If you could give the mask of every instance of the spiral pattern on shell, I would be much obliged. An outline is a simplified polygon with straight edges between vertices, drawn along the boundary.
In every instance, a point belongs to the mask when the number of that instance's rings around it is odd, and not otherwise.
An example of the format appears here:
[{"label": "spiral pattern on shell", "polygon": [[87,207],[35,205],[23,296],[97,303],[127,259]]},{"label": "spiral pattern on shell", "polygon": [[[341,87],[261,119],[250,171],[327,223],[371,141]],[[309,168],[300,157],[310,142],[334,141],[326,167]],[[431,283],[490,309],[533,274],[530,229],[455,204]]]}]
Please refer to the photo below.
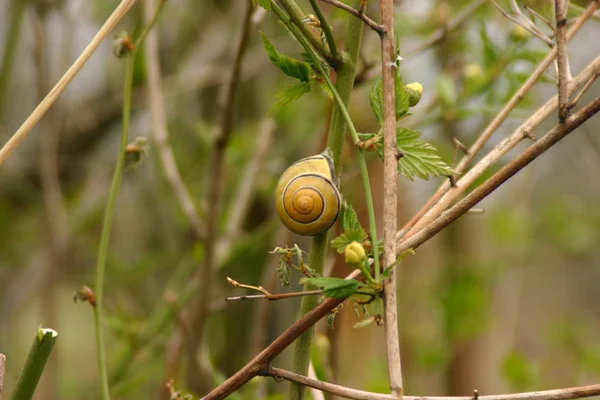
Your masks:
[{"label": "spiral pattern on shell", "polygon": [[275,193],[277,213],[285,226],[292,231],[301,235],[315,235],[328,229],[336,221],[341,205],[341,197],[334,181],[335,174],[332,161],[327,152],[319,155],[302,159],[291,166],[283,173],[277,185]]}]

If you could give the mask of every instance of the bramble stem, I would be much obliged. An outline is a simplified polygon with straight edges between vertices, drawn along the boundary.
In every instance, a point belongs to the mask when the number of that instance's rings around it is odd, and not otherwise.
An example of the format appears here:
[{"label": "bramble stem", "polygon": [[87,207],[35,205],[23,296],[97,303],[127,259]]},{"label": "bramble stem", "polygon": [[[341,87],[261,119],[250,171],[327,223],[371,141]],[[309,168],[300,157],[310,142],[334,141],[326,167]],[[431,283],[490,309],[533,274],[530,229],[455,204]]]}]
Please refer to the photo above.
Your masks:
[{"label": "bramble stem", "polygon": [[[39,328],[20,376],[11,398],[13,400],[30,400],[32,399],[45,366],[57,338],[57,334],[54,330]],[[1,390],[1,381],[0,383],[0,392]]]}]

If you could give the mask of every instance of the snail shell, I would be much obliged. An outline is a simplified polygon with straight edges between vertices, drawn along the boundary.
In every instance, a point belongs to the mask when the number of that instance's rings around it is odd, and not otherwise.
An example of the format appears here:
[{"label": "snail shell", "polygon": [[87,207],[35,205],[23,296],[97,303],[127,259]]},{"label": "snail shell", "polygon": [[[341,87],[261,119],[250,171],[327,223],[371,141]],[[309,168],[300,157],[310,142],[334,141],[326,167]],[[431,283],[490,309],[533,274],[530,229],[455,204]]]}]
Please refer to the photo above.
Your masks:
[{"label": "snail shell", "polygon": [[331,157],[326,152],[321,154],[299,160],[287,169],[280,178],[275,190],[276,206],[277,212],[283,224],[292,231],[301,235],[315,235],[324,231],[333,225],[337,218],[341,207],[341,196],[334,182],[335,173]]}]

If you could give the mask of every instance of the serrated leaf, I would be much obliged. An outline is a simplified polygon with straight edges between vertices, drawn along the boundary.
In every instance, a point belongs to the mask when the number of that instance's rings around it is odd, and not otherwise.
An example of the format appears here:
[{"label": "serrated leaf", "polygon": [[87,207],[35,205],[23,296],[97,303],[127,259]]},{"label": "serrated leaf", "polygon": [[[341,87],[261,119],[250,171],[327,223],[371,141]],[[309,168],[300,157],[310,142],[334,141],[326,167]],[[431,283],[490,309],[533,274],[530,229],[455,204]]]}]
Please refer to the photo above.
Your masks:
[{"label": "serrated leaf", "polygon": [[350,296],[356,292],[362,284],[358,281],[353,279],[349,280],[340,278],[326,277],[319,277],[317,278],[303,278],[299,283],[308,283],[319,288],[323,289],[323,295],[332,298],[341,298]]},{"label": "serrated leaf", "polygon": [[410,180],[414,180],[415,176],[422,179],[428,179],[432,177],[453,175],[455,172],[450,166],[443,161],[435,147],[429,143],[419,139],[421,133],[417,131],[405,128],[397,128],[397,146],[402,155],[398,163],[398,170],[400,174]]},{"label": "serrated leaf", "polygon": [[353,325],[353,328],[358,329],[366,327],[372,323],[375,319],[374,315],[370,317],[365,319],[361,321],[360,321]]},{"label": "serrated leaf", "polygon": [[259,6],[263,8],[268,11],[272,10],[271,9],[271,1],[269,0],[252,0],[253,5],[255,6]]},{"label": "serrated leaf", "polygon": [[265,50],[272,63],[280,69],[287,75],[300,80],[308,83],[311,70],[310,65],[304,62],[299,61],[282,53],[278,52],[274,46],[265,35],[261,32],[262,39]]},{"label": "serrated leaf", "polygon": [[276,110],[285,106],[291,102],[301,97],[305,94],[310,92],[311,86],[309,82],[302,82],[297,84],[291,85],[286,87],[275,95],[276,101],[268,112],[270,113]]},{"label": "serrated leaf", "polygon": [[344,201],[340,213],[340,219],[343,232],[345,233],[349,231],[362,230],[364,233],[364,230],[361,225],[359,221],[358,217],[355,211],[351,205]]},{"label": "serrated leaf", "polygon": [[369,98],[370,104],[375,115],[379,123],[382,124],[383,122],[383,93],[382,80],[378,79],[375,85],[371,89],[369,93]]},{"label": "serrated leaf", "polygon": [[[398,74],[395,75],[395,99],[396,121],[407,114],[410,106],[409,103],[410,98],[409,93],[405,90],[401,76]],[[383,85],[381,77],[371,89],[369,96],[370,103],[373,110],[379,123],[383,124]]]}]

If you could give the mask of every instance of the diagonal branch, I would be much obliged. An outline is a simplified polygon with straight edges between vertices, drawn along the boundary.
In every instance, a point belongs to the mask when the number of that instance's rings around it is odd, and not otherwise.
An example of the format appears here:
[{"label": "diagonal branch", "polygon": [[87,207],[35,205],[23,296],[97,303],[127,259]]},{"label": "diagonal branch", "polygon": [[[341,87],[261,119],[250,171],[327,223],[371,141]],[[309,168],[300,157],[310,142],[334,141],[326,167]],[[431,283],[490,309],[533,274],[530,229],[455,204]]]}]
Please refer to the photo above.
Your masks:
[{"label": "diagonal branch", "polygon": [[373,30],[382,35],[386,30],[384,26],[377,23],[367,16],[362,10],[358,10],[338,0],[319,0],[323,2],[330,4],[347,12],[362,20],[363,22]]}]

